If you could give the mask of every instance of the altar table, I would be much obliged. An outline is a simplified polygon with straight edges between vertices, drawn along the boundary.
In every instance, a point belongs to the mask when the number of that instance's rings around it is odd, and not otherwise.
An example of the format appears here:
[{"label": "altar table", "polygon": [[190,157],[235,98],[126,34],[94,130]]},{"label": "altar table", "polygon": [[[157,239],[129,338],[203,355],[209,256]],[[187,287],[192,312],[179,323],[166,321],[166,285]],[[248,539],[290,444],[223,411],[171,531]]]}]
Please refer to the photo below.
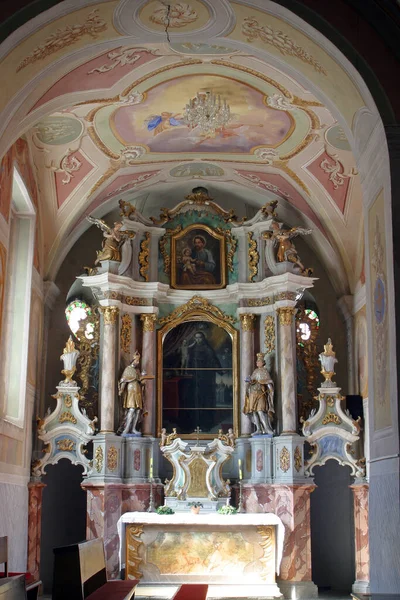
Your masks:
[{"label": "altar table", "polygon": [[275,514],[257,513],[249,513],[233,515],[178,513],[171,515],[160,515],[156,513],[132,512],[123,515],[118,522],[118,532],[120,540],[120,567],[125,569],[126,578],[139,579],[141,583],[148,585],[157,585],[193,583],[204,583],[224,586],[228,584],[244,591],[244,597],[252,598],[251,590],[257,588],[257,592],[254,596],[260,597],[260,589],[263,596],[281,596],[275,577],[279,570],[283,550],[284,528],[281,520]]}]

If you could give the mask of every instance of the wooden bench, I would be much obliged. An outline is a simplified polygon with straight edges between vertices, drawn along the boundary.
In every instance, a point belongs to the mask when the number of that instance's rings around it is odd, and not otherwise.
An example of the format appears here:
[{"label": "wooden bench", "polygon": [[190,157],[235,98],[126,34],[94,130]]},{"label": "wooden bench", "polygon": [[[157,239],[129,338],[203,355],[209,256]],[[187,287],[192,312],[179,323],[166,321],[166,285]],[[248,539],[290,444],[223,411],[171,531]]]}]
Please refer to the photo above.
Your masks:
[{"label": "wooden bench", "polygon": [[[38,593],[41,581],[34,580],[32,576],[28,573],[9,573],[8,568],[8,536],[4,536],[0,538],[0,564],[4,564],[4,572],[0,574],[0,575],[11,580],[16,580],[18,575],[18,581],[22,580],[24,583],[24,587],[27,594],[22,597],[28,600],[36,600],[38,596]],[[17,589],[20,585],[20,583],[15,583],[9,582],[9,586],[15,585]],[[4,584],[4,580],[0,580],[1,584]],[[3,596],[0,595],[1,600],[3,600]],[[9,598],[13,598],[12,594]]]},{"label": "wooden bench", "polygon": [[126,581],[118,580],[107,581],[103,539],[95,539],[84,542],[54,549],[54,570],[52,600],[104,600],[108,599],[119,600],[128,600],[134,597],[134,593],[138,580],[130,580]]},{"label": "wooden bench", "polygon": [[182,584],[173,597],[172,600],[206,600],[208,589],[208,584]]}]

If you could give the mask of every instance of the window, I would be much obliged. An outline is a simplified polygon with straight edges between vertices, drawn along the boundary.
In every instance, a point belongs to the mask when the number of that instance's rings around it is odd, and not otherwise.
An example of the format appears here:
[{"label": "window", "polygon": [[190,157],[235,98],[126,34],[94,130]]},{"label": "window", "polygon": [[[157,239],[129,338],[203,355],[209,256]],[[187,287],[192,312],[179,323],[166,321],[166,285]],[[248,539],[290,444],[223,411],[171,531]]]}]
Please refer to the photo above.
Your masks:
[{"label": "window", "polygon": [[5,418],[18,426],[23,427],[25,403],[28,354],[32,269],[35,232],[35,210],[23,181],[16,169],[14,169],[9,245],[9,252],[6,296],[5,327],[5,341],[4,346],[7,350],[3,366],[4,370],[5,398]]}]

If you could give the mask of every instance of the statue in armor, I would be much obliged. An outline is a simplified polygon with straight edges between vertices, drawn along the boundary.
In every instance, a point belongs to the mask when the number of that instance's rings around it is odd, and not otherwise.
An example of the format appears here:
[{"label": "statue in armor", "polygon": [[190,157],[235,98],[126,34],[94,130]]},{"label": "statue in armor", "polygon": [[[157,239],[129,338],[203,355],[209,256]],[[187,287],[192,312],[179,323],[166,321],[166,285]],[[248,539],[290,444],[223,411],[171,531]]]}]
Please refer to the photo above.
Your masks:
[{"label": "statue in armor", "polygon": [[122,398],[122,405],[125,410],[123,419],[117,433],[118,435],[135,434],[140,434],[137,428],[143,414],[143,387],[147,378],[145,373],[141,373],[139,368],[140,360],[140,353],[135,350],[132,361],[124,370],[118,384],[118,390],[119,394]]},{"label": "statue in armor", "polygon": [[272,379],[268,371],[265,366],[265,361],[262,353],[257,353],[256,367],[251,376],[245,380],[248,385],[247,388],[243,413],[248,415],[254,424],[256,429],[252,435],[256,435],[273,434],[272,423],[272,419],[275,412],[274,407],[274,387]]}]

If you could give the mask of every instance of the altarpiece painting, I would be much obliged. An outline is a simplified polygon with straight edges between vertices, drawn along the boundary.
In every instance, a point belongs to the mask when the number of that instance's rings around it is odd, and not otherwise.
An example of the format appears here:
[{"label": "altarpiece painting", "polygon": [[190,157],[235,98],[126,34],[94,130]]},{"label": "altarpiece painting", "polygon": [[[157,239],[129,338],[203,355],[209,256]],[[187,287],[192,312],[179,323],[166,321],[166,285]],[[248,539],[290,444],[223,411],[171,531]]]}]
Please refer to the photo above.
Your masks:
[{"label": "altarpiece painting", "polygon": [[162,426],[169,431],[176,426],[179,433],[192,434],[198,426],[203,434],[217,434],[220,428],[225,431],[234,424],[233,407],[234,367],[232,339],[225,329],[211,322],[203,321],[181,322],[165,335],[162,350]]},{"label": "altarpiece painting", "polygon": [[171,241],[171,286],[178,289],[191,289],[195,290],[206,289],[220,289],[226,287],[226,264],[225,241],[224,235],[205,225],[195,224],[187,227],[182,231],[172,236]]}]

